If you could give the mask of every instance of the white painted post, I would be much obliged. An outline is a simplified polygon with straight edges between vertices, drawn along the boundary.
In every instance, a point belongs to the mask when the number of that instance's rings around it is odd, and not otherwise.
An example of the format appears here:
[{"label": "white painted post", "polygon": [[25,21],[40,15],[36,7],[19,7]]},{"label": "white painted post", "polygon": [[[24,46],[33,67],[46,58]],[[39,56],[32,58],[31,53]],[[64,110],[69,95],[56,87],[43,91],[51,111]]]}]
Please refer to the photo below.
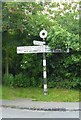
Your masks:
[{"label": "white painted post", "polygon": [[[46,56],[44,51],[43,54],[43,73],[44,85],[44,95],[47,95],[47,78],[46,65]],[[45,43],[45,39],[47,36],[47,31],[45,29],[40,32],[40,36],[43,40],[44,44]]]},{"label": "white painted post", "polygon": [[47,78],[46,65],[46,56],[44,52],[43,55],[43,72],[44,84],[44,95],[47,95]]}]

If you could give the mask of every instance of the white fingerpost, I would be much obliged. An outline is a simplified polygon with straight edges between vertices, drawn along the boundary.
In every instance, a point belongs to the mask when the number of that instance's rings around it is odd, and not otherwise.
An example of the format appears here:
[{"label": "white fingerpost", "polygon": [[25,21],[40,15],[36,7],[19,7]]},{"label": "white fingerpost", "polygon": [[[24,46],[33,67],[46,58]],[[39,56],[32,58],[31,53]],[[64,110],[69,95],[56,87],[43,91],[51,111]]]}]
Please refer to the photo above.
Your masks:
[{"label": "white fingerpost", "polygon": [[36,46],[18,46],[17,49],[17,54],[23,54],[36,53],[43,53],[43,72],[44,86],[44,95],[47,95],[47,78],[46,65],[46,55],[45,54],[50,52],[53,53],[64,53],[62,52],[66,53],[69,53],[69,47],[67,47],[67,51],[59,50],[61,49],[51,50],[51,49],[48,45],[44,45],[45,43],[45,39],[47,36],[47,32],[44,28],[40,33],[40,37],[44,40],[42,41],[35,41],[34,39],[33,44]]},{"label": "white fingerpost", "polygon": [[[46,56],[44,51],[43,54],[43,73],[44,85],[44,95],[47,95],[47,78],[46,65]],[[45,41],[46,36],[47,38],[47,32],[44,28],[41,32],[40,30],[40,36],[43,40],[44,43]]]}]

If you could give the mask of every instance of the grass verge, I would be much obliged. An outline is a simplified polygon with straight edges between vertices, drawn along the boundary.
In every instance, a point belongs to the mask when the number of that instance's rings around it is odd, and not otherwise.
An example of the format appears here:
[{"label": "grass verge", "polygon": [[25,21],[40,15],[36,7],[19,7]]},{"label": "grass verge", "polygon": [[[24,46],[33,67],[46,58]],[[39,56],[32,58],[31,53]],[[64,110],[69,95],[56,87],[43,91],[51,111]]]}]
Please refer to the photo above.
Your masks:
[{"label": "grass verge", "polygon": [[2,88],[2,99],[15,100],[13,99],[22,98],[31,98],[32,100],[39,101],[47,101],[62,102],[79,102],[79,90],[75,90],[61,89],[48,89],[48,95],[46,96],[44,96],[43,91],[43,89],[39,88],[12,88],[4,86]]},{"label": "grass verge", "polygon": [[0,99],[2,99],[2,86],[0,84]]}]

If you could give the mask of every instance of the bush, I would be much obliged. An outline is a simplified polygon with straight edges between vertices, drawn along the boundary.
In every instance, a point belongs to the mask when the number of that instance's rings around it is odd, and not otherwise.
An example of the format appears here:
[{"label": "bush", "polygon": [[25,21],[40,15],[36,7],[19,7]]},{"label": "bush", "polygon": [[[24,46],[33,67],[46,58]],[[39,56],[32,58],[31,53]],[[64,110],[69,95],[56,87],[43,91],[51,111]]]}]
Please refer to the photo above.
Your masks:
[{"label": "bush", "polygon": [[4,74],[3,79],[3,83],[8,86],[13,86],[14,82],[14,76],[12,74],[6,75],[8,74]]},{"label": "bush", "polygon": [[33,77],[31,77],[31,86],[36,87],[37,85],[36,79]]},{"label": "bush", "polygon": [[31,86],[34,87],[38,87],[42,88],[43,84],[43,79],[42,79],[38,77],[39,78],[33,77],[31,77]]},{"label": "bush", "polygon": [[28,78],[24,75],[21,73],[16,75],[15,74],[14,86],[17,87],[15,86],[20,87],[29,87],[30,86],[30,82],[29,78]]},{"label": "bush", "polygon": [[[3,79],[4,86],[5,85],[12,87],[39,87],[43,88],[43,84],[44,86],[43,82],[44,82],[42,78],[36,79],[38,78],[33,77],[29,77],[28,75],[28,77],[25,75],[21,73],[16,75],[15,76],[15,77],[11,74],[8,75],[4,74]],[[62,78],[61,78],[57,80],[57,77],[54,77],[54,79],[52,78],[53,79],[48,78],[47,83],[48,81],[47,85],[48,83],[48,88],[59,88],[74,89],[80,89],[81,87],[81,81],[80,77],[74,77],[76,76],[72,77],[74,76],[69,76],[68,79],[63,79],[62,81]]]},{"label": "bush", "polygon": [[72,78],[74,77],[71,78],[66,80],[60,81],[57,82],[52,80],[53,81],[49,80],[51,81],[48,81],[48,88],[60,88],[73,89],[80,89],[81,87],[81,85],[80,78],[74,78],[76,77]]}]

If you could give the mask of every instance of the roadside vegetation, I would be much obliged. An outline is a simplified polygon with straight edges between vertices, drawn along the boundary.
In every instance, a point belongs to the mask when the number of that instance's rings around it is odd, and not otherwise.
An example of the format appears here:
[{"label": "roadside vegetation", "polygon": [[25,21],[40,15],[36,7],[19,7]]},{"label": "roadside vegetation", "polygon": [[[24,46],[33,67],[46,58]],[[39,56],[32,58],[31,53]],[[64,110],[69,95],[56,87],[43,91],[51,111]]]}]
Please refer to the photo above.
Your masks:
[{"label": "roadside vegetation", "polygon": [[46,101],[61,102],[79,102],[79,91],[77,90],[60,89],[56,89],[52,88],[53,89],[48,89],[48,95],[46,96],[44,96],[43,91],[43,89],[39,88],[31,88],[33,87],[29,88],[12,88],[4,86],[2,88],[2,99],[11,100],[13,100],[19,98],[25,98],[32,99],[34,101]]},{"label": "roadside vegetation", "polygon": [[0,99],[2,99],[2,86],[0,84]]}]

